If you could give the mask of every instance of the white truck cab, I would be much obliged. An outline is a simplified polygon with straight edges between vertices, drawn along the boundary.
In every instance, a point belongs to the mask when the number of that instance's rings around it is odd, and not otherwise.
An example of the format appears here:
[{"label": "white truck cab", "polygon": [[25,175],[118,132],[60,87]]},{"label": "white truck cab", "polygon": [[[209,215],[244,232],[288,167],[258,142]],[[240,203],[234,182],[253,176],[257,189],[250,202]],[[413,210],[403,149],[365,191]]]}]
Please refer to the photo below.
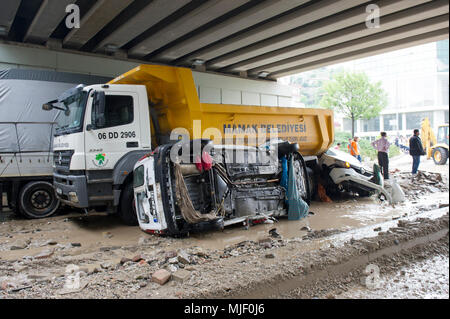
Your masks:
[{"label": "white truck cab", "polygon": [[[124,202],[132,201],[132,182],[129,177],[137,160],[151,150],[150,120],[146,87],[141,85],[94,85],[85,87],[79,86],[67,91],[57,100],[44,105],[44,109],[56,108],[61,110],[57,120],[56,134],[54,140],[54,186],[57,194],[62,202],[81,209],[94,208],[100,206],[107,207],[108,211],[113,212]],[[121,216],[128,224],[136,224],[135,215],[129,212],[122,212]]]}]

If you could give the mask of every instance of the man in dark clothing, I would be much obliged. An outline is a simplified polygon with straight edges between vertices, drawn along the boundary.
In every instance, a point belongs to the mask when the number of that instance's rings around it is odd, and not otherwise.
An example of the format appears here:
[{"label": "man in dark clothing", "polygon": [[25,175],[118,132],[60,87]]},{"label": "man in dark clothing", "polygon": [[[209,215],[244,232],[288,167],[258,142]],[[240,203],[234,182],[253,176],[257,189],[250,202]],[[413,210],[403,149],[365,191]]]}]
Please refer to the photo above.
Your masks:
[{"label": "man in dark clothing", "polygon": [[425,152],[423,147],[422,142],[419,136],[421,132],[417,129],[414,130],[414,135],[410,138],[409,142],[410,154],[411,155],[413,159],[412,172],[413,175],[417,174],[419,165],[420,163],[420,156],[425,155]]}]

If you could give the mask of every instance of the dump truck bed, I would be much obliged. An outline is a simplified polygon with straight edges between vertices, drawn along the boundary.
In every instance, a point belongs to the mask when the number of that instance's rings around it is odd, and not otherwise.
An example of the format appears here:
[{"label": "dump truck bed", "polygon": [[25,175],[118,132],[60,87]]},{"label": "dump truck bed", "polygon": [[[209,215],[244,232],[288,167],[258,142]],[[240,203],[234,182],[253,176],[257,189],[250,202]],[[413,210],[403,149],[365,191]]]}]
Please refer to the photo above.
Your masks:
[{"label": "dump truck bed", "polygon": [[[169,136],[172,129],[183,128],[189,132],[191,138],[210,138],[217,142],[227,143],[231,137],[234,143],[251,145],[252,144],[264,142],[269,138],[277,138],[299,143],[301,155],[320,155],[330,147],[334,139],[333,112],[329,110],[288,107],[248,106],[229,104],[218,104],[200,103],[196,87],[191,70],[186,68],[150,65],[141,65],[109,82],[109,84],[130,84],[146,86],[152,120],[152,137]],[[259,133],[256,137],[255,132]]]}]

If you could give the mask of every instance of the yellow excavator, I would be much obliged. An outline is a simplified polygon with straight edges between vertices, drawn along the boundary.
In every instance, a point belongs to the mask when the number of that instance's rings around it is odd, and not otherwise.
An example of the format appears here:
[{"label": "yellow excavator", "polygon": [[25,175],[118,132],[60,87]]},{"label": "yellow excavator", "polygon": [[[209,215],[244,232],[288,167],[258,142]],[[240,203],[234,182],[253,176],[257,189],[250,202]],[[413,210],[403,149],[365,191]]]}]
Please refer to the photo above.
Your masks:
[{"label": "yellow excavator", "polygon": [[427,155],[427,159],[433,158],[436,165],[445,165],[448,159],[449,155],[449,123],[438,126],[438,131],[437,138],[434,133],[428,118],[426,118],[422,121],[421,130],[421,137],[423,145]]}]

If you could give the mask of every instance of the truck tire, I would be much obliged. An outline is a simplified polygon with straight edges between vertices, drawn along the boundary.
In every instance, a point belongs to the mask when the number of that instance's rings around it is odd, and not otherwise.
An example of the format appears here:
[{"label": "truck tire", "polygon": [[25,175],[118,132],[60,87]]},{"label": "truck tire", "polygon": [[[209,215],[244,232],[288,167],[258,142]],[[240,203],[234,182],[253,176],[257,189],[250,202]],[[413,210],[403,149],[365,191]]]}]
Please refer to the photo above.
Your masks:
[{"label": "truck tire", "polygon": [[20,214],[29,219],[37,219],[49,217],[56,213],[60,205],[60,202],[56,195],[52,184],[42,181],[36,181],[34,182],[30,182],[23,187],[22,188],[19,193],[18,206]]},{"label": "truck tire", "polygon": [[448,151],[445,149],[441,147],[436,147],[438,148],[433,149],[432,153],[432,157],[436,165],[445,165],[447,161],[448,157]]},{"label": "truck tire", "polygon": [[119,204],[118,214],[120,218],[126,225],[131,226],[137,226],[138,224],[137,216],[135,208],[134,199],[134,195],[133,186],[131,182],[127,182],[121,193],[120,206]]}]

